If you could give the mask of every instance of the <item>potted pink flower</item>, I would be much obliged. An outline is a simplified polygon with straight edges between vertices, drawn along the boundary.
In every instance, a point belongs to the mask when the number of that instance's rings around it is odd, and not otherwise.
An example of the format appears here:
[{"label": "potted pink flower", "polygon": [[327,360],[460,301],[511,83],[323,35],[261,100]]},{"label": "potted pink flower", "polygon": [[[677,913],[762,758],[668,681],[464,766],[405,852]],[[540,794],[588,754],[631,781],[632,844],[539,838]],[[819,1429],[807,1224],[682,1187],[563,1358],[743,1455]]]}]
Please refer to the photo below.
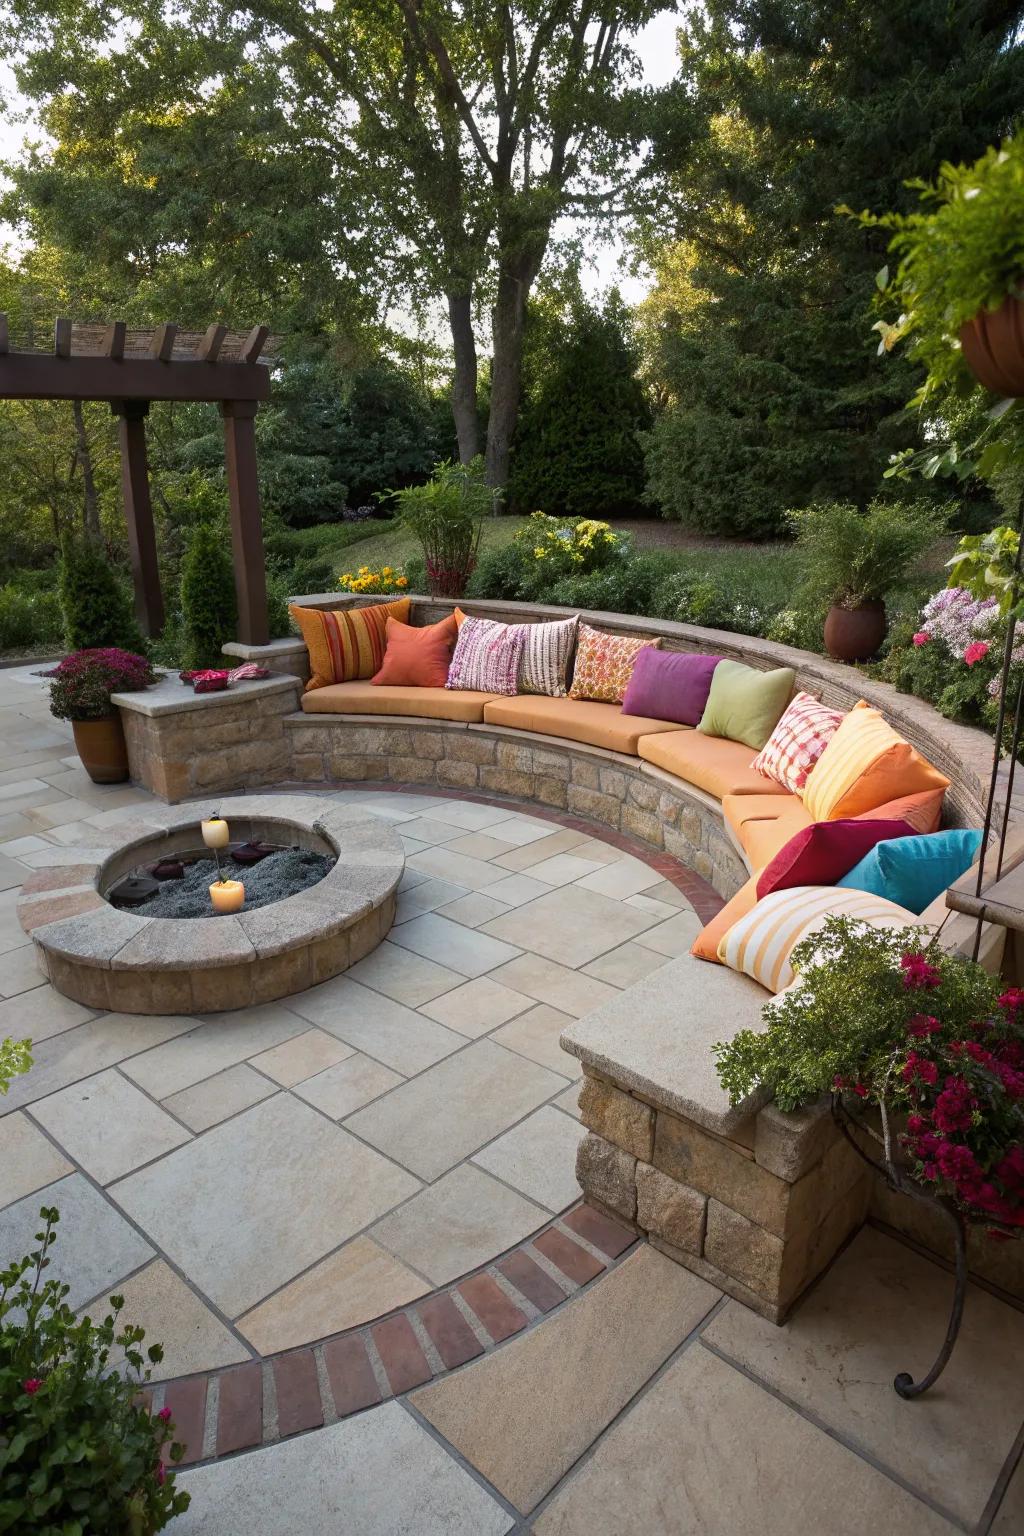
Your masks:
[{"label": "potted pink flower", "polygon": [[156,674],[147,658],[115,648],[84,649],[68,656],[46,675],[51,679],[50,708],[55,717],[71,721],[77,751],[91,779],[99,784],[125,781],[129,776],[127,748],[119,713],[110,700],[115,693],[141,691],[156,681]]}]

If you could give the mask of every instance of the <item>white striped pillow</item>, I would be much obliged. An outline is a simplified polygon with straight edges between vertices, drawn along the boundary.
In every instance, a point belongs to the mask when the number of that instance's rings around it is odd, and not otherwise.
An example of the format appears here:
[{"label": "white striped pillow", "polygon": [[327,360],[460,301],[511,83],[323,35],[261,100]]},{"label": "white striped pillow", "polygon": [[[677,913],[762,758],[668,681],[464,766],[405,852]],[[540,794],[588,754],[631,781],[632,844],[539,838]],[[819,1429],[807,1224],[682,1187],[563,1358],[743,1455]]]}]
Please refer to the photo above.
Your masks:
[{"label": "white striped pillow", "polygon": [[795,974],[789,960],[792,950],[806,937],[821,928],[830,916],[846,916],[872,927],[897,928],[921,926],[920,919],[906,909],[874,894],[833,887],[803,886],[772,892],[728,929],[719,942],[718,957],[727,967],[750,976],[775,995],[793,982]]},{"label": "white striped pillow", "polygon": [[566,697],[568,668],[577,633],[578,615],[567,620],[529,624],[524,626],[526,636],[519,677],[520,691],[526,694]]}]

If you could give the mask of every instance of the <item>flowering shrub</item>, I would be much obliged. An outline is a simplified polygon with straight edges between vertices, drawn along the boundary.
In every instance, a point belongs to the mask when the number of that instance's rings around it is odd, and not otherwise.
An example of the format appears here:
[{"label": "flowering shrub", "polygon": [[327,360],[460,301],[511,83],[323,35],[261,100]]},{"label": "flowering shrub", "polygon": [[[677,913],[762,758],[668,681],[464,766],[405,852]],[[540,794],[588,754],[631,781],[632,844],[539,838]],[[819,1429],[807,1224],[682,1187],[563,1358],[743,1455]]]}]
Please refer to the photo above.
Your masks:
[{"label": "flowering shrub", "polygon": [[[719,1076],[736,1103],[760,1083],[770,1088],[783,1111],[813,1102],[826,1092],[847,1094],[880,1112],[885,1155],[920,1183],[955,1202],[966,1219],[998,1229],[1024,1227],[1024,991],[999,992],[998,984],[972,961],[945,953],[918,928],[898,931],[867,928],[846,918],[830,918],[824,927],[797,947],[792,959],[802,985],[765,1007],[766,1032],[742,1031],[732,1042],[715,1046]],[[905,1115],[905,1128],[900,1133],[893,1121]]]},{"label": "flowering shrub", "polygon": [[343,591],[376,595],[405,591],[410,583],[402,571],[387,565],[375,569],[363,564],[355,573],[345,572],[339,578],[338,585]]},{"label": "flowering shrub", "polygon": [[[43,1207],[38,1250],[0,1273],[0,1529],[24,1536],[98,1532],[151,1536],[189,1506],[189,1494],[175,1489],[175,1477],[164,1459],[176,1464],[185,1448],[174,1441],[170,1409],[155,1415],[139,1401],[139,1388],[151,1375],[142,1355],[143,1329],[116,1323],[124,1298],[110,1297],[111,1311],[98,1326],[87,1317],[79,1321],[64,1299],[70,1287],[43,1277],[58,1215],[56,1209]],[[114,1348],[124,1354],[124,1369],[111,1369]],[[146,1351],[151,1365],[163,1358],[159,1344]]]},{"label": "flowering shrub", "polygon": [[516,534],[513,543],[543,565],[545,582],[550,583],[562,577],[588,574],[629,553],[629,541],[624,536],[616,534],[607,523],[587,518],[556,519],[541,512],[534,512],[526,526]]},{"label": "flowering shrub", "polygon": [[[997,720],[1007,619],[996,596],[976,597],[964,587],[948,587],[932,596],[914,621],[894,629],[888,655],[882,667],[883,675],[903,691],[925,698],[949,719],[959,719],[994,730]],[[1010,678],[1010,698],[1014,699],[1024,671],[1024,631],[1014,648]]]},{"label": "flowering shrub", "polygon": [[80,650],[67,657],[46,675],[52,679],[50,699],[51,712],[59,719],[83,721],[103,718],[111,713],[110,696],[115,693],[141,691],[156,681],[156,675],[148,658],[115,648]]}]

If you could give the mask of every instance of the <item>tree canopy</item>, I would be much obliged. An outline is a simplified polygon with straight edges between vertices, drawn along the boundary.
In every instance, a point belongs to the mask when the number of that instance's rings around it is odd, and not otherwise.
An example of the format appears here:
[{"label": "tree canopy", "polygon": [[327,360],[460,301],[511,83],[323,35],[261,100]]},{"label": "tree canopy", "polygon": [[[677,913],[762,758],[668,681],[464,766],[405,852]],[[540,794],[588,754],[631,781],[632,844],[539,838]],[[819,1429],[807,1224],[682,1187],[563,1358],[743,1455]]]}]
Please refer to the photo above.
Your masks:
[{"label": "tree canopy", "polygon": [[837,215],[836,207],[906,209],[915,201],[907,179],[932,175],[941,160],[971,160],[1008,131],[1021,107],[1023,6],[991,0],[845,0],[711,0],[687,12],[681,35],[681,76],[655,130],[652,186],[662,191],[645,209],[642,248],[658,278],[644,315],[652,374],[665,407],[655,427],[648,458],[651,491],[666,513],[706,530],[761,536],[779,529],[784,511],[822,496],[867,504],[891,454],[919,444],[926,423],[904,406],[915,389],[916,373],[906,358],[879,361],[871,328],[876,274],[885,262],[886,236]]}]

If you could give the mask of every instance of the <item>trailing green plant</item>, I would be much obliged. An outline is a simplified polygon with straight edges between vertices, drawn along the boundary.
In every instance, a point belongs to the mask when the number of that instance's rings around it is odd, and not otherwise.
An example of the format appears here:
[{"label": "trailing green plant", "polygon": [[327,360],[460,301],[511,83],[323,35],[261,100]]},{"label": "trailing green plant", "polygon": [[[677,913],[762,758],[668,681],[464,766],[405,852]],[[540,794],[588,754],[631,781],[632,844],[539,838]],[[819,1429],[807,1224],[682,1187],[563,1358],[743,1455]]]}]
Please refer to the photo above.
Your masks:
[{"label": "trailing green plant", "polygon": [[386,499],[395,501],[401,521],[418,539],[422,547],[429,591],[434,595],[454,597],[462,596],[475,568],[484,516],[490,512],[501,492],[486,483],[484,461],[479,456],[466,466],[448,461],[438,463],[428,483],[389,492]]},{"label": "trailing green plant", "polygon": [[201,521],[191,531],[182,565],[180,596],[181,630],[181,663],[184,668],[195,669],[221,666],[223,645],[236,637],[237,603],[230,543],[221,523]]},{"label": "trailing green plant", "polygon": [[31,1041],[27,1039],[19,1041],[8,1037],[0,1039],[0,1094],[6,1094],[13,1077],[26,1073],[32,1065],[31,1049]]},{"label": "trailing green plant", "polygon": [[863,512],[849,503],[823,501],[788,514],[798,542],[796,552],[802,575],[800,598],[803,607],[823,611],[833,605],[851,609],[871,601],[883,600],[888,591],[904,582],[919,559],[943,532],[949,519],[946,510],[918,501],[905,502],[877,499]]},{"label": "trailing green plant", "polygon": [[156,681],[156,675],[148,658],[114,648],[80,650],[66,657],[50,673],[50,712],[57,718],[74,722],[101,719],[111,714],[111,697],[114,693],[141,691]]},{"label": "trailing green plant", "polygon": [[908,184],[918,190],[924,211],[876,216],[866,212],[855,215],[863,225],[894,231],[888,250],[898,259],[895,272],[883,268],[877,276],[880,290],[898,300],[902,311],[895,323],[881,320],[874,327],[880,334],[879,353],[890,351],[898,342],[910,336],[912,356],[927,368],[927,378],[916,399],[920,402],[946,383],[975,388],[962,357],[958,331],[981,311],[998,309],[1010,294],[1024,298],[1024,136],[1017,136],[989,149],[972,165],[943,163],[934,184],[918,179]]},{"label": "trailing green plant", "polygon": [[[176,1465],[186,1448],[175,1440],[170,1409],[153,1415],[139,1392],[163,1354],[156,1343],[143,1352],[144,1329],[119,1323],[124,1297],[110,1296],[110,1311],[98,1325],[87,1316],[79,1320],[66,1302],[69,1286],[45,1275],[59,1217],[57,1208],[43,1206],[40,1212],[43,1228],[35,1234],[38,1249],[0,1272],[0,1530],[29,1536],[152,1536],[190,1505],[189,1494],[175,1487],[175,1475],[163,1458]],[[113,1369],[117,1355],[123,1356],[123,1369]]]},{"label": "trailing green plant", "polygon": [[[733,1103],[739,1103],[758,1087],[768,1088],[783,1112],[813,1103],[826,1093],[849,1097],[880,1113],[885,1162],[902,1162],[912,1178],[956,1204],[966,1219],[1013,1230],[1024,1224],[1024,991],[1006,991],[975,962],[947,952],[922,928],[882,929],[832,916],[793,951],[792,962],[800,983],[764,1007],[764,1032],[747,1029],[714,1048],[718,1074]],[[907,1115],[904,1132],[898,1133],[895,1118]]]},{"label": "trailing green plant", "polygon": [[89,539],[77,541],[67,539],[63,547],[59,580],[59,597],[63,617],[64,643],[69,650],[115,647],[132,652],[143,652],[146,645],[133,613],[127,592],[104,550]]}]

